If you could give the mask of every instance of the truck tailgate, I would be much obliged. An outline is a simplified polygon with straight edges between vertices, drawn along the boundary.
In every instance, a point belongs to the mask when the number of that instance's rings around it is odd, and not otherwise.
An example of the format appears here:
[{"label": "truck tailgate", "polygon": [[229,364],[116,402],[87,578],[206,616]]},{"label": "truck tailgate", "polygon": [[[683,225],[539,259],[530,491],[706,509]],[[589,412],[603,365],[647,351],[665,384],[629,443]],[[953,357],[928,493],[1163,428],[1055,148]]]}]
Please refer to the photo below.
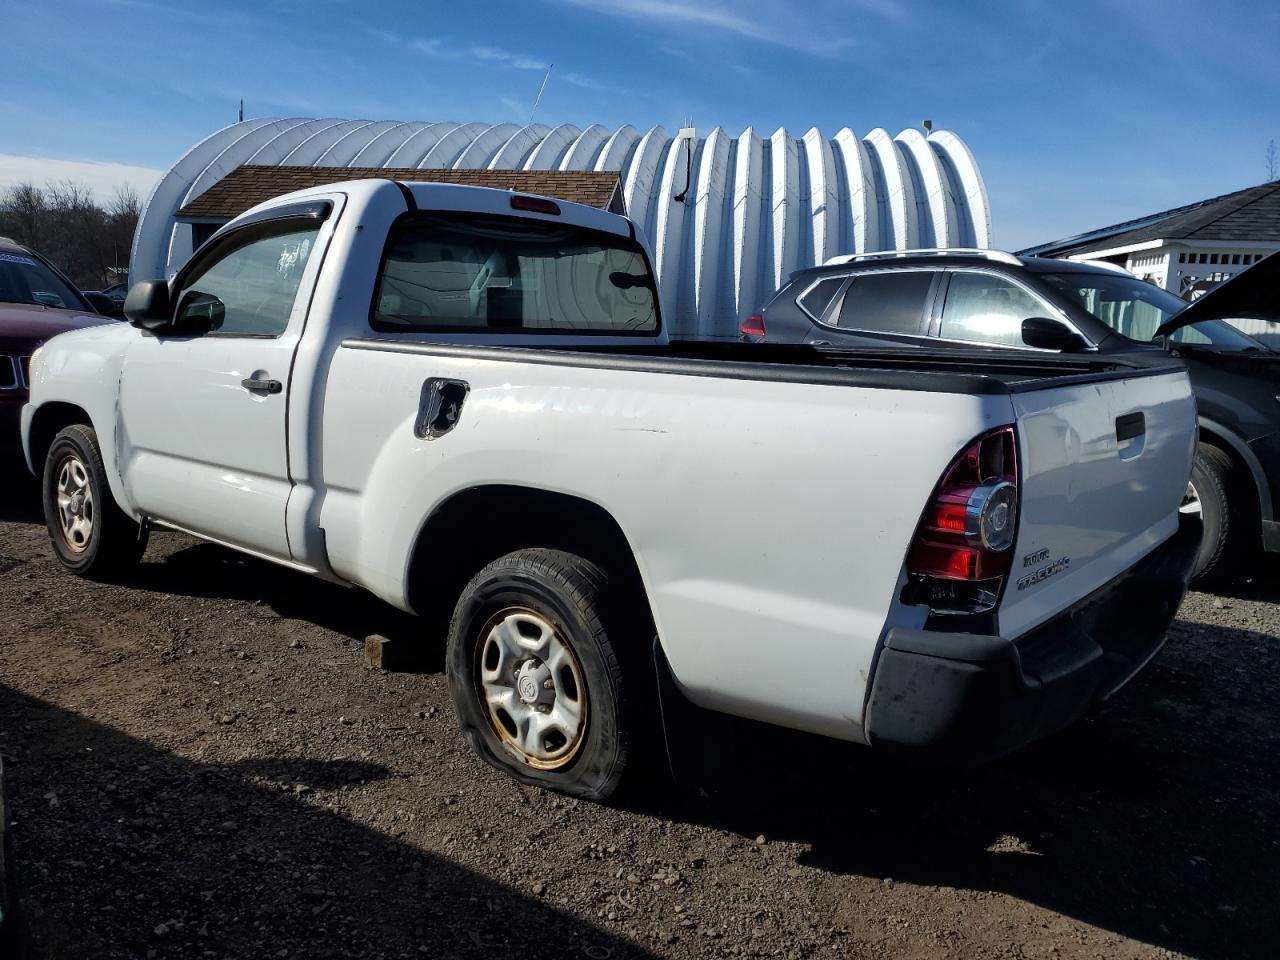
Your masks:
[{"label": "truck tailgate", "polygon": [[1186,489],[1195,448],[1195,402],[1184,370],[1168,369],[1159,373],[1142,373],[1129,378],[1073,384],[1013,394],[1018,426],[1021,511],[1011,571],[999,616],[1001,634],[1014,639],[1119,575],[1176,531],[1179,505]]}]

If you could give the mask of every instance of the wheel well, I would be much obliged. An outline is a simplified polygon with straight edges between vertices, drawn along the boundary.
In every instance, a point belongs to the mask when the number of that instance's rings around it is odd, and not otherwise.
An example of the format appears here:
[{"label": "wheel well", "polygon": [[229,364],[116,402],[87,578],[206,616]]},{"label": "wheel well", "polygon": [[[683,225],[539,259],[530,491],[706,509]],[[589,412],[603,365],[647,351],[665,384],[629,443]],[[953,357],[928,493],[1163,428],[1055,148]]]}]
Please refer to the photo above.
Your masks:
[{"label": "wheel well", "polygon": [[1251,494],[1244,505],[1248,511],[1244,517],[1266,515],[1268,505],[1264,504],[1262,491],[1258,487],[1253,470],[1231,443],[1214,431],[1202,425],[1199,428],[1199,440],[1207,445],[1214,447],[1230,459],[1235,469],[1234,481]]},{"label": "wheel well", "polygon": [[442,619],[447,626],[455,601],[468,581],[486,564],[514,550],[535,546],[562,549],[598,563],[624,588],[626,596],[643,605],[645,615],[651,615],[635,556],[620,526],[609,512],[595,503],[573,496],[511,485],[491,485],[469,489],[450,498],[434,512],[418,535],[408,573],[410,607],[423,616]]},{"label": "wheel well", "polygon": [[64,402],[51,402],[43,405],[35,412],[32,422],[29,441],[32,467],[35,472],[40,475],[47,452],[57,434],[66,427],[75,424],[82,424],[92,427],[92,422],[88,412],[73,404]]}]

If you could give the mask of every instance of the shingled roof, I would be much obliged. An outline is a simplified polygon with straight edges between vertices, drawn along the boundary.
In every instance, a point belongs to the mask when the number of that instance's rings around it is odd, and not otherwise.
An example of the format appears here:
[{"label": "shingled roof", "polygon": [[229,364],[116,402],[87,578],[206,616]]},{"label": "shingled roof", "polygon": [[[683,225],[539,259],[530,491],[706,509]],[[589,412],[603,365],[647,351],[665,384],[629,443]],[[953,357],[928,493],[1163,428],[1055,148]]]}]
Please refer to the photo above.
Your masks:
[{"label": "shingled roof", "polygon": [[489,187],[547,196],[621,213],[625,213],[617,172],[409,168],[374,168],[247,165],[238,167],[176,213],[178,220],[227,221],[258,204],[286,193],[336,182],[369,178],[445,183]]},{"label": "shingled roof", "polygon": [[1154,240],[1192,240],[1238,242],[1247,241],[1280,242],[1280,182],[1271,182],[1231,193],[1023,250],[1020,254],[1058,257],[1127,246]]}]

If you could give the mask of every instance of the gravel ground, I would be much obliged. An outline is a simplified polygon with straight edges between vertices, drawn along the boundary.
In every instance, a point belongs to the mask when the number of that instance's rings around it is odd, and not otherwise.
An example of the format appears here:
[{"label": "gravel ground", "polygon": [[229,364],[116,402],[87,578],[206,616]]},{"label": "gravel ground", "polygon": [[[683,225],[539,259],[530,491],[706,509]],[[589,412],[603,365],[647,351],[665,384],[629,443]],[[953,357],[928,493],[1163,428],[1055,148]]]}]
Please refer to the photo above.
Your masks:
[{"label": "gravel ground", "polygon": [[423,637],[420,671],[388,674],[365,667],[361,641],[370,632],[413,641],[419,625],[372,599],[176,535],[155,535],[141,571],[127,587],[90,584],[63,574],[52,559],[29,484],[0,497],[0,736],[20,883],[36,957],[485,957],[517,951],[526,958],[728,957],[1274,957],[1280,947],[1280,739],[1276,726],[1280,684],[1273,666],[1280,626],[1280,568],[1267,568],[1271,588],[1234,597],[1190,596],[1163,655],[1112,706],[1066,733],[983,770],[961,773],[903,768],[843,745],[740,725],[710,727],[733,742],[732,760],[691,797],[657,785],[628,808],[599,807],[519,787],[471,757],[455,732],[437,637]]}]

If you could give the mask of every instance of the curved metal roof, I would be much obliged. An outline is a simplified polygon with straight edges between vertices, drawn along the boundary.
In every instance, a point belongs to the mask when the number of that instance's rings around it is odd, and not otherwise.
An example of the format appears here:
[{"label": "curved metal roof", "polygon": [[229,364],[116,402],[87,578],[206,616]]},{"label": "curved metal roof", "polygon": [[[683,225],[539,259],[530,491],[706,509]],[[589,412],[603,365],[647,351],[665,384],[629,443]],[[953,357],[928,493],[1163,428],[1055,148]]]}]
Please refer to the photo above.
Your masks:
[{"label": "curved metal roof", "polygon": [[612,132],[601,126],[371,121],[290,118],[248,120],[228,126],[190,148],[156,186],[145,206],[134,241],[131,268],[134,277],[170,275],[190,254],[190,230],[175,222],[175,212],[243,163],[293,166],[551,170],[616,170],[620,173],[627,211],[650,241],[670,329],[678,336],[735,337],[740,319],[762,305],[793,271],[842,254],[936,246],[987,247],[990,243],[990,209],[981,174],[969,149],[954,132],[907,129],[894,136],[879,127],[860,137],[847,127],[828,138],[814,127],[798,138],[782,128],[765,137],[750,127],[735,137],[718,127],[704,137],[655,127],[643,133],[628,124]]}]

